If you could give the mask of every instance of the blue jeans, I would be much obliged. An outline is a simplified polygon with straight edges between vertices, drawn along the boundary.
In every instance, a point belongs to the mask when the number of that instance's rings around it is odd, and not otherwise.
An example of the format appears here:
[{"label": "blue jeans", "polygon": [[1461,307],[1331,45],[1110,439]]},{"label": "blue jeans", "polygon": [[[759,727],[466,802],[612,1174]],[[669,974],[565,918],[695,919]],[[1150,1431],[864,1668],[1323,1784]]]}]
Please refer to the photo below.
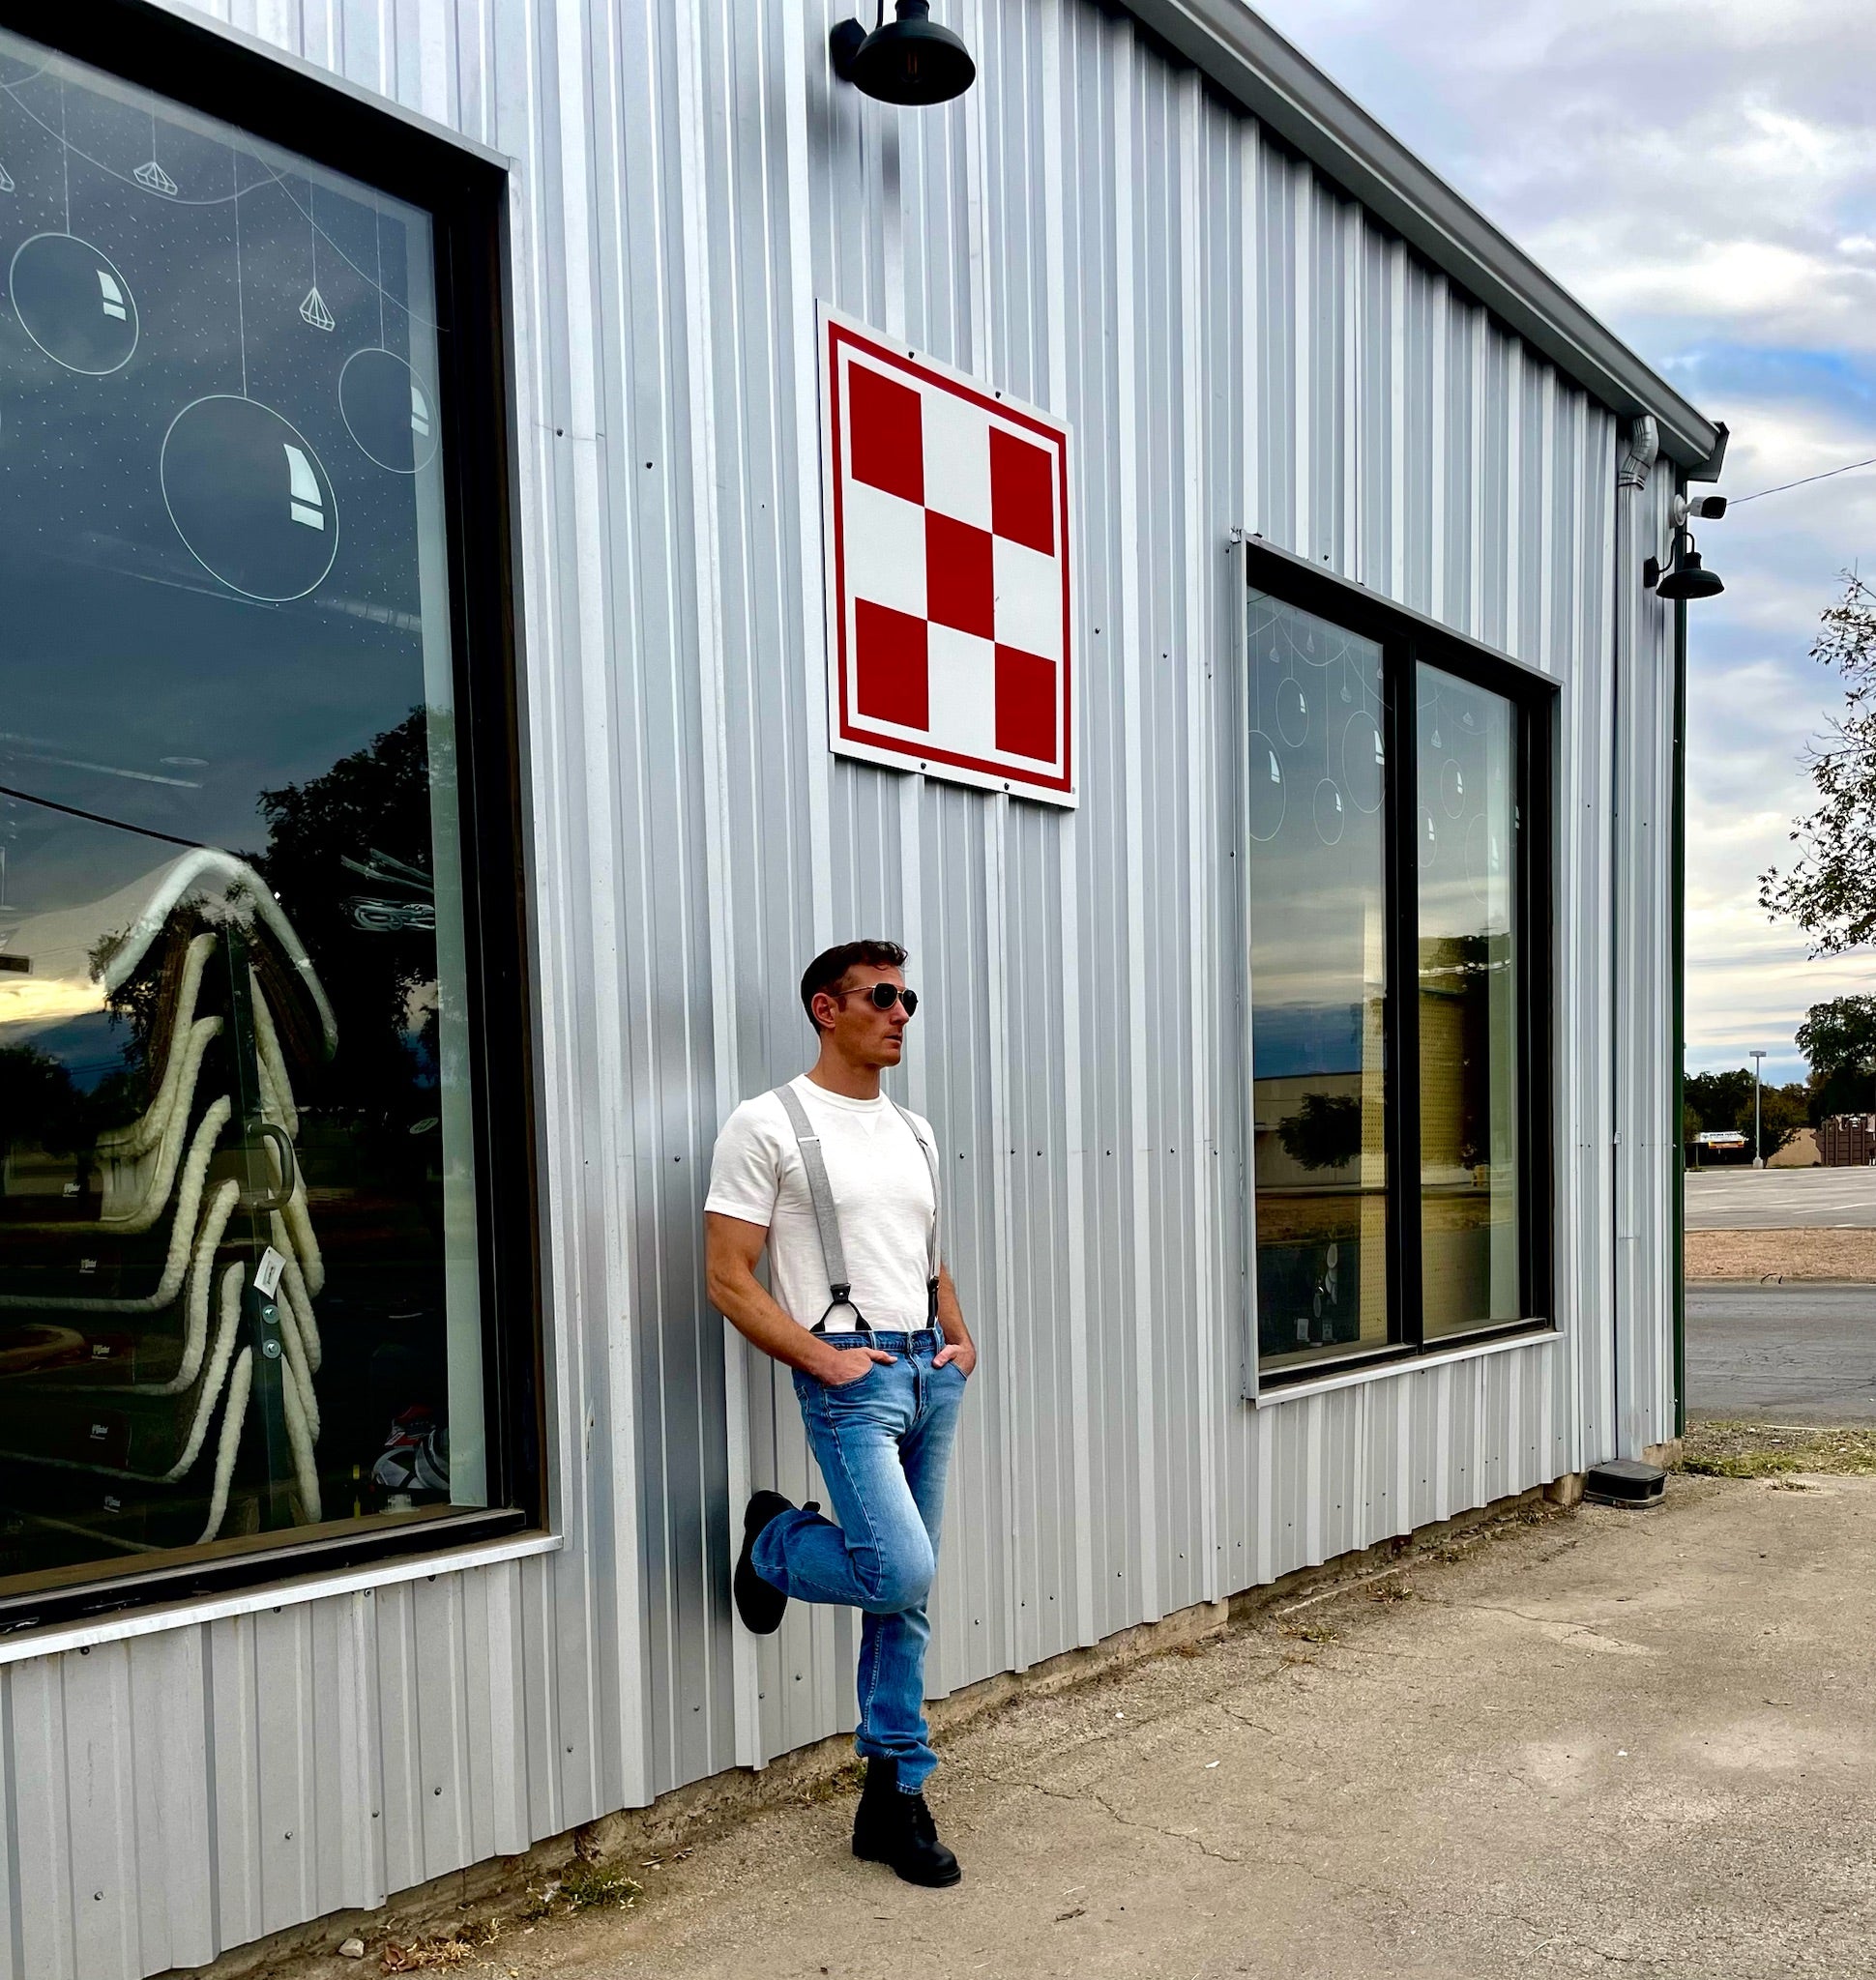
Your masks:
[{"label": "blue jeans", "polygon": [[793,1599],[860,1608],[864,1612],[857,1685],[859,1713],[856,1749],[861,1756],[895,1759],[901,1791],[919,1791],[936,1764],[923,1713],[923,1663],[930,1633],[925,1600],[935,1571],[948,1464],[966,1378],[953,1362],[934,1369],[943,1335],[930,1327],[914,1332],[829,1333],[824,1338],[835,1348],[875,1346],[898,1357],[850,1384],[832,1386],[797,1370],[794,1379],[806,1432],[837,1522],[802,1509],[784,1513],[763,1529],[751,1555],[756,1573]]}]

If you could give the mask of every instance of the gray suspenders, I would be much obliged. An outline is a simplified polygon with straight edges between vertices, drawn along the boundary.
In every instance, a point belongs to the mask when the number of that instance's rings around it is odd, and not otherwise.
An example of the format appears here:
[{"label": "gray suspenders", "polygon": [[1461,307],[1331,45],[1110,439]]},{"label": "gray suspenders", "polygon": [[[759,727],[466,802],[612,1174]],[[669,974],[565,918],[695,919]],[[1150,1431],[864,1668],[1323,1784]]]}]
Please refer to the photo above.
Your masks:
[{"label": "gray suspenders", "polygon": [[[772,1091],[786,1114],[798,1141],[818,1229],[830,1292],[830,1302],[812,1330],[823,1331],[834,1309],[844,1304],[852,1311],[862,1331],[872,1332],[871,1325],[853,1302],[836,1210],[820,1142],[793,1086],[785,1084]],[[939,1220],[939,1177],[935,1153],[914,1122],[912,1116],[894,1101],[894,1109],[905,1121],[923,1154],[931,1180],[934,1207],[928,1244],[927,1325],[936,1325],[940,1256]]]}]

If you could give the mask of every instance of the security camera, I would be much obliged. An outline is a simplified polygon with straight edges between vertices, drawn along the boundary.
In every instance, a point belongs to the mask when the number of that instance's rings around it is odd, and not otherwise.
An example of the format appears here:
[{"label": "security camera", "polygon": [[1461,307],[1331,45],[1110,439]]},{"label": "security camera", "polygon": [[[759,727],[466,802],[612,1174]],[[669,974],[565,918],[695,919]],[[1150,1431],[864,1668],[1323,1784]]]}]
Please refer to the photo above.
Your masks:
[{"label": "security camera", "polygon": [[1679,531],[1692,518],[1716,520],[1724,516],[1728,507],[1728,498],[1718,495],[1702,496],[1689,502],[1685,497],[1676,495],[1671,506],[1670,516],[1670,531]]}]

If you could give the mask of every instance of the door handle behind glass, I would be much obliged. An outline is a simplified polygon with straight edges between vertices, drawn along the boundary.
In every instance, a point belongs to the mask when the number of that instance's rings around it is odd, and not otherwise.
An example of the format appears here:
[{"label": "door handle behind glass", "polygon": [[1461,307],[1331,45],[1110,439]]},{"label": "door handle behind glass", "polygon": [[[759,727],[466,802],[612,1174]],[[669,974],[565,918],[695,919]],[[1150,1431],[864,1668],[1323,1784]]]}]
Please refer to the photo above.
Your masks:
[{"label": "door handle behind glass", "polygon": [[297,1176],[296,1156],[291,1140],[280,1126],[271,1121],[256,1122],[254,1131],[261,1140],[271,1141],[278,1150],[282,1179],[275,1191],[244,1192],[244,1207],[270,1211],[283,1209],[291,1198]]}]

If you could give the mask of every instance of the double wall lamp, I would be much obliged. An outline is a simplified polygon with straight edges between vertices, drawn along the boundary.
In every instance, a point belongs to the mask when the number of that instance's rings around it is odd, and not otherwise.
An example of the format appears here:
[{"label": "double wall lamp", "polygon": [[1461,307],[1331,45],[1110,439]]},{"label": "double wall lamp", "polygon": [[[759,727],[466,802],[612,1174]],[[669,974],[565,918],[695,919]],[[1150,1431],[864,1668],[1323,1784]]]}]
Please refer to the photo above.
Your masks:
[{"label": "double wall lamp", "polygon": [[1725,588],[1717,572],[1705,568],[1688,526],[1691,517],[1717,520],[1727,512],[1727,497],[1717,495],[1702,497],[1691,503],[1677,493],[1670,511],[1669,565],[1664,568],[1660,560],[1651,555],[1643,564],[1643,585],[1666,600],[1699,599],[1718,596]]},{"label": "double wall lamp", "polygon": [[856,18],[839,22],[830,33],[830,52],[835,74],[874,100],[900,105],[928,105],[951,101],[966,92],[976,79],[976,64],[957,34],[929,19],[929,0],[897,0],[895,20],[884,23],[885,0],[879,0],[875,28],[869,34]]}]

